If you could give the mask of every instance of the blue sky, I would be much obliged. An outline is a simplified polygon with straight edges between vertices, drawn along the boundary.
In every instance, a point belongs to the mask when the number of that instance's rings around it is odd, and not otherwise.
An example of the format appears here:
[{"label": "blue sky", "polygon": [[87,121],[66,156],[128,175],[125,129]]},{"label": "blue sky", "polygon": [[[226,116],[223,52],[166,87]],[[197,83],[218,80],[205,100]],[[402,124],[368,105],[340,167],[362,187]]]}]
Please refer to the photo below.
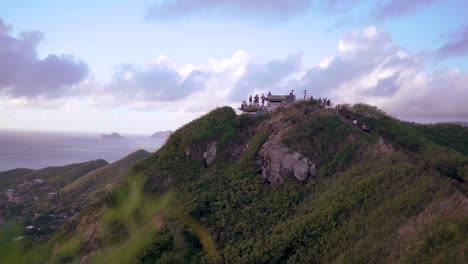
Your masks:
[{"label": "blue sky", "polygon": [[[139,133],[149,133],[159,130],[174,129],[217,106],[226,105],[237,106],[239,100],[251,93],[259,93],[271,90],[280,93],[291,88],[298,90],[308,89],[311,95],[330,97],[337,102],[364,102],[376,105],[401,118],[422,122],[464,120],[468,119],[468,109],[460,98],[468,98],[468,30],[468,20],[463,12],[468,9],[468,2],[460,0],[371,1],[259,0],[255,2],[243,0],[105,1],[72,1],[45,0],[41,1],[0,1],[0,19],[10,28],[2,32],[6,44],[0,43],[0,128]],[[443,105],[433,98],[442,92],[451,106]],[[23,37],[23,31],[42,31],[42,38],[37,35]],[[2,72],[9,65],[20,65]],[[12,49],[15,44],[25,50]],[[20,54],[31,54],[26,59]]]}]

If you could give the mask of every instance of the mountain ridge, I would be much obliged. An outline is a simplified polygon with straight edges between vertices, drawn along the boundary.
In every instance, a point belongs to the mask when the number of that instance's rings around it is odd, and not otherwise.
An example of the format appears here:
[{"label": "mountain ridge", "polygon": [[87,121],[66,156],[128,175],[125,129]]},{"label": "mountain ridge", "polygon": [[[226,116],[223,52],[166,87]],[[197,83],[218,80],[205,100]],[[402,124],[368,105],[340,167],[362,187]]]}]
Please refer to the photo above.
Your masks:
[{"label": "mountain ridge", "polygon": [[105,192],[109,192],[123,182],[123,177],[131,168],[135,163],[150,155],[150,152],[140,149],[130,154],[119,160],[92,171],[86,174],[64,186],[61,190],[65,196],[73,197],[74,202],[79,204],[85,202],[89,204],[92,201],[102,196]]},{"label": "mountain ridge", "polygon": [[[238,115],[229,107],[219,108],[187,124],[173,133],[162,148],[135,165],[125,178],[125,184],[104,197],[100,203],[90,207],[61,233],[66,242],[80,240],[77,253],[66,255],[68,259],[87,262],[110,260],[122,263],[326,263],[421,263],[463,260],[467,240],[468,214],[467,184],[468,176],[468,131],[456,125],[421,125],[400,121],[371,106],[360,104],[328,108],[316,101],[301,101],[279,108],[274,112],[256,116]],[[54,259],[63,255],[56,253],[43,258]],[[361,128],[363,124],[371,130],[366,134]],[[74,233],[88,234],[78,238]],[[352,125],[355,118],[359,125]]]}]

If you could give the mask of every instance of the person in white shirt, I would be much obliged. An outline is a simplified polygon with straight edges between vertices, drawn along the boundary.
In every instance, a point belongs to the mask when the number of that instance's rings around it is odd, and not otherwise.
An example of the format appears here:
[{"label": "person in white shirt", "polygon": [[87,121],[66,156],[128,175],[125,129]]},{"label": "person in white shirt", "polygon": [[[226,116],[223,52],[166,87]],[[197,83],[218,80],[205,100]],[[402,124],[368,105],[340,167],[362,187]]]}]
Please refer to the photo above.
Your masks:
[{"label": "person in white shirt", "polygon": [[303,93],[304,97],[303,98],[305,101],[307,97],[307,90],[304,90]]}]

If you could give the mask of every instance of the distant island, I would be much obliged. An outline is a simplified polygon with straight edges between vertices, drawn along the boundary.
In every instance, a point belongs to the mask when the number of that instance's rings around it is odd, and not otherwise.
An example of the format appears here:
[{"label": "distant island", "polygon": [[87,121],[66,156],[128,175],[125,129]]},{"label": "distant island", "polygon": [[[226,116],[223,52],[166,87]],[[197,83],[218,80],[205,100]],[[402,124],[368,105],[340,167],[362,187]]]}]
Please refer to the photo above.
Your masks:
[{"label": "distant island", "polygon": [[123,137],[119,134],[115,132],[114,133],[106,135],[106,134],[101,135],[101,138],[106,139],[124,139],[124,137]]},{"label": "distant island", "polygon": [[172,133],[172,131],[168,130],[166,131],[159,131],[151,135],[151,138],[168,138]]}]

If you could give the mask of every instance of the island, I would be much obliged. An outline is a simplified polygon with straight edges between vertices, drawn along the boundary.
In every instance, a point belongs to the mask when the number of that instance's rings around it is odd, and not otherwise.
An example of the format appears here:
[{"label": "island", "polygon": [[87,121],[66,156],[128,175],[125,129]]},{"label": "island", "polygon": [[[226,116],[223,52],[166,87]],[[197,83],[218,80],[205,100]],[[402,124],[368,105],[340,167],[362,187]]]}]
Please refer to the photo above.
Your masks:
[{"label": "island", "polygon": [[166,131],[159,131],[151,135],[151,138],[168,138],[172,133],[172,131],[168,130]]},{"label": "island", "polygon": [[123,137],[119,134],[115,132],[114,133],[106,135],[106,134],[101,135],[101,138],[106,139],[124,139],[124,137]]}]

